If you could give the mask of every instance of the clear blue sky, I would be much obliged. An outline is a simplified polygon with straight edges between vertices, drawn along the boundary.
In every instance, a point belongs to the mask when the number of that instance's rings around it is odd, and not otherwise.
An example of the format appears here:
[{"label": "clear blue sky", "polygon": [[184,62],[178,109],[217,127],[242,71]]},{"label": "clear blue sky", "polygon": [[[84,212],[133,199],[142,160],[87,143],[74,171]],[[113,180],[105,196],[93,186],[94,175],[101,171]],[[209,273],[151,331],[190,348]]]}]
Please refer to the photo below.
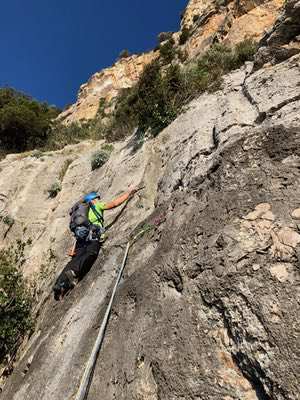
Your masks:
[{"label": "clear blue sky", "polygon": [[88,80],[93,73],[113,63],[122,49],[126,48],[131,52],[142,52],[153,48],[156,44],[157,34],[162,31],[175,31],[179,29],[180,15],[188,1],[184,0],[64,0],[3,0],[1,6],[0,43],[0,86],[10,86],[27,93],[40,100],[46,101],[61,107],[74,101],[80,85]]}]

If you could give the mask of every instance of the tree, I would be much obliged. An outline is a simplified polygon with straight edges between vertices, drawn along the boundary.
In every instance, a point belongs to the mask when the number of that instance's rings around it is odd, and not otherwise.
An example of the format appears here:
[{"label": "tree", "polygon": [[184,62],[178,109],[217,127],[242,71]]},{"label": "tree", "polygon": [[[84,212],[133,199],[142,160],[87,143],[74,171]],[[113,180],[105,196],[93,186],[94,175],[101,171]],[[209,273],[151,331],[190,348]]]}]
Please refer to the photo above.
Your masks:
[{"label": "tree", "polygon": [[130,57],[130,52],[126,49],[125,49],[121,51],[119,55],[119,59],[127,58]]},{"label": "tree", "polygon": [[46,140],[52,120],[58,115],[59,111],[56,107],[52,107],[45,103],[41,103],[22,93],[10,88],[0,89],[0,145],[3,150],[20,152],[42,146]]}]

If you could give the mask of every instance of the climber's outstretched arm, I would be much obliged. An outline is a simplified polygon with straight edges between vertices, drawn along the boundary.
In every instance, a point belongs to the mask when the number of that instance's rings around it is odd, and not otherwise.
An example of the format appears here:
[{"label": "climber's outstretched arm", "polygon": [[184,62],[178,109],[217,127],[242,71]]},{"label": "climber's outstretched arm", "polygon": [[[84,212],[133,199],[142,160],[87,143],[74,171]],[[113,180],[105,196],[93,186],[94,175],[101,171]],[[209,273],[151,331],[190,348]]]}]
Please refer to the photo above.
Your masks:
[{"label": "climber's outstretched arm", "polygon": [[132,190],[107,203],[106,202],[105,209],[106,210],[112,209],[116,207],[117,207],[129,199],[129,198],[135,194],[136,190],[137,189],[132,189]]}]

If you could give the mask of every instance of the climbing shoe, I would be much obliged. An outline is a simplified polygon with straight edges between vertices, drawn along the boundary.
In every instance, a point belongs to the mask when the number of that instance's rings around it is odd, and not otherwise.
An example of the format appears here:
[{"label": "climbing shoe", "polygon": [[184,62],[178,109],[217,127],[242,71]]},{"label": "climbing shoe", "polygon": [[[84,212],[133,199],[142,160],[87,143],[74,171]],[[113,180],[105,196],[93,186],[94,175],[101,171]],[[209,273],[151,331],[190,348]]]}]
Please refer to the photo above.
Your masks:
[{"label": "climbing shoe", "polygon": [[78,278],[77,280],[75,273],[71,270],[62,273],[61,275],[56,282],[53,288],[54,295],[54,299],[58,301],[62,299],[66,294],[68,292],[74,288],[78,282]]},{"label": "climbing shoe", "polygon": [[70,270],[69,270],[65,272],[65,276],[67,277],[68,281],[68,286],[71,288],[69,289],[73,289],[76,285],[78,283],[78,279],[77,279],[75,274],[74,271]]}]

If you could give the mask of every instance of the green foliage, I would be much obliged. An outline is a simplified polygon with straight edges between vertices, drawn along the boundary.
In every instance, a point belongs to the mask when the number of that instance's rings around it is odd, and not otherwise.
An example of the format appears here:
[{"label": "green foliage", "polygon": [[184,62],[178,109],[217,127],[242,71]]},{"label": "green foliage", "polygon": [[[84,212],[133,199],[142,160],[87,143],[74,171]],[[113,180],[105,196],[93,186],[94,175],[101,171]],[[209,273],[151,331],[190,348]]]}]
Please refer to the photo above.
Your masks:
[{"label": "green foliage", "polygon": [[48,190],[49,199],[50,198],[55,198],[62,189],[61,184],[61,183],[57,181],[53,183]]},{"label": "green foliage", "polygon": [[159,43],[162,43],[163,42],[171,39],[173,35],[173,32],[161,32],[158,36],[157,38]]},{"label": "green foliage", "polygon": [[188,56],[187,52],[184,49],[184,51],[180,49],[177,50],[177,55],[180,61],[180,62],[184,63],[187,60]]},{"label": "green foliage", "polygon": [[138,127],[136,131],[140,138],[144,138],[144,133],[148,132],[155,137],[159,132],[173,121],[186,103],[205,91],[213,91],[219,89],[222,82],[222,76],[226,73],[241,66],[247,60],[251,60],[256,50],[256,46],[251,40],[247,39],[232,49],[223,45],[217,44],[213,46],[193,65],[181,69],[177,64],[162,68],[157,60],[146,66],[138,82],[134,87],[125,90],[119,94],[112,120],[105,134],[107,140],[121,139],[134,131]]},{"label": "green foliage", "polygon": [[126,49],[125,49],[121,51],[118,58],[119,60],[121,59],[130,57],[130,52]]},{"label": "green foliage", "polygon": [[175,88],[180,83],[176,81],[179,75],[179,71],[178,67],[169,67],[168,72],[163,77],[159,63],[156,61],[145,67],[144,71],[139,81],[135,87],[128,90],[118,97],[116,107],[114,118],[114,126],[122,126],[122,132],[119,131],[119,135],[124,132],[128,134],[132,130],[134,126],[138,126],[141,131],[146,132],[149,128],[153,137],[176,117],[176,111],[172,99]]},{"label": "green foliage", "polygon": [[114,148],[115,147],[111,144],[107,143],[105,144],[101,147],[101,151],[102,150],[107,153],[110,154],[113,152]]},{"label": "green foliage", "polygon": [[80,124],[74,122],[66,126],[59,121],[55,121],[52,126],[48,136],[48,139],[46,143],[46,149],[53,150],[60,149],[69,144],[78,143],[86,139],[90,138],[90,122],[84,122]]},{"label": "green foliage", "polygon": [[94,170],[99,168],[103,166],[108,160],[110,156],[106,151],[102,150],[96,152],[92,155],[91,164],[91,169]]},{"label": "green foliage", "polygon": [[7,216],[4,216],[2,222],[3,220],[3,223],[10,227],[12,227],[13,226],[15,222],[14,218],[9,215],[5,215]]},{"label": "green foliage", "polygon": [[132,234],[132,238],[137,237],[142,237],[146,234],[152,231],[156,228],[155,225],[152,224],[148,222],[146,222],[135,230]]},{"label": "green foliage", "polygon": [[185,44],[190,36],[191,32],[190,33],[190,28],[189,28],[186,26],[185,25],[182,29],[179,39],[179,45],[181,45]]},{"label": "green foliage", "polygon": [[141,230],[142,231],[145,233],[150,231],[154,229],[155,229],[155,225],[150,223],[144,223],[146,224],[142,225]]},{"label": "green foliage", "polygon": [[216,5],[217,9],[221,9],[219,8],[222,7],[226,6],[227,2],[227,0],[216,0]]},{"label": "green foliage", "polygon": [[31,297],[27,288],[20,270],[21,265],[24,261],[24,243],[18,242],[16,248],[7,250],[1,249],[0,252],[0,364],[4,364],[6,360],[14,356],[19,345],[24,337],[32,327],[31,310]]},{"label": "green foliage", "polygon": [[167,64],[171,63],[176,56],[176,51],[174,47],[175,43],[174,39],[172,38],[169,39],[169,40],[164,43],[160,45],[160,56],[164,63]]},{"label": "green foliage", "polygon": [[137,93],[136,86],[128,89],[122,89],[117,97],[114,111],[109,125],[107,128],[106,139],[110,141],[119,140],[125,137],[133,131],[138,124],[138,120],[136,116],[133,111],[133,107],[137,100]]},{"label": "green foliage", "polygon": [[207,90],[211,91],[219,89],[222,82],[222,76],[227,73],[243,65],[244,62],[248,60],[252,60],[256,50],[256,46],[254,42],[248,39],[240,43],[234,48],[229,47],[221,44],[216,44],[209,49],[198,61],[196,66],[192,67],[188,72],[189,78],[188,78],[191,82],[191,91],[198,93]]},{"label": "green foliage", "polygon": [[106,99],[104,98],[100,98],[99,100],[99,104],[97,112],[97,116],[104,119],[105,115]]},{"label": "green foliage", "polygon": [[52,119],[58,115],[59,111],[56,107],[51,107],[45,103],[40,103],[28,96],[9,88],[2,88],[0,91],[0,146],[6,151],[12,151],[21,152],[38,147],[43,146],[47,138]]},{"label": "green foliage", "polygon": [[44,153],[42,151],[38,150],[35,150],[31,153],[31,157],[34,158],[38,159],[42,157],[43,157]]},{"label": "green foliage", "polygon": [[[106,103],[104,98],[100,99],[97,115],[94,119],[77,123],[72,123],[67,126],[58,121],[50,123],[50,119],[57,115],[57,111],[47,105],[38,103],[33,100],[10,89],[0,89],[0,142],[2,146],[6,146],[17,147],[22,150],[35,145],[41,148],[31,155],[38,158],[44,154],[40,150],[60,149],[69,144],[78,143],[86,139],[105,139],[109,141],[120,140],[136,131],[136,146],[141,145],[146,137],[146,133],[155,136],[173,121],[186,103],[200,94],[204,91],[212,91],[218,89],[222,82],[222,76],[226,73],[241,66],[246,60],[251,60],[256,50],[256,46],[253,41],[247,39],[232,49],[223,45],[217,44],[213,46],[194,63],[183,67],[176,65],[169,65],[176,58],[184,62],[187,56],[184,52],[177,50],[171,32],[160,34],[161,39],[169,38],[160,45],[160,58],[145,67],[144,71],[135,86],[121,91],[116,99],[114,107]],[[180,38],[180,44],[185,43],[190,34],[190,29],[185,26],[182,30]],[[96,155],[92,161],[92,169],[102,166],[101,156],[98,162]],[[23,122],[27,130],[18,136],[20,129],[10,130]],[[10,119],[10,129],[7,131],[5,121]],[[10,112],[11,108],[16,111],[14,121]],[[56,196],[59,191],[57,187],[50,195]],[[106,110],[114,108],[110,114]],[[41,113],[43,109],[43,118],[39,118]],[[34,127],[30,126],[34,122]]]},{"label": "green foliage", "polygon": [[51,129],[45,148],[49,150],[54,150],[61,149],[67,145],[80,143],[81,141],[89,139],[99,140],[104,138],[106,131],[107,127],[102,120],[105,115],[104,110],[104,100],[100,98],[99,105],[99,109],[95,118],[91,120],[79,122],[73,122],[67,126],[56,120]]},{"label": "green foliage", "polygon": [[254,54],[256,53],[257,49],[257,44],[251,39],[248,38],[243,41],[237,44],[235,48],[235,55],[237,60],[238,66],[242,64],[247,61],[255,59],[254,58]]}]

